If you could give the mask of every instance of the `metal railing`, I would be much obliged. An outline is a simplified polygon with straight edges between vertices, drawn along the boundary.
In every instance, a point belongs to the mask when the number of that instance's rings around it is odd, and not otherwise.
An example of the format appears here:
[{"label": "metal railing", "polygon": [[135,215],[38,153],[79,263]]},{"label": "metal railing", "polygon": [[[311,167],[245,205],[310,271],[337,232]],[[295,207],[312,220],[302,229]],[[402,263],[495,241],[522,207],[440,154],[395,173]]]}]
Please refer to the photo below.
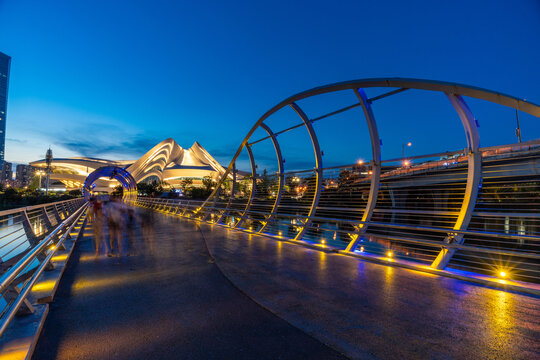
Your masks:
[{"label": "metal railing", "polygon": [[[346,252],[419,263],[441,270],[450,268],[530,282],[540,283],[540,140],[486,147],[480,147],[480,128],[467,102],[487,101],[489,106],[503,105],[540,118],[540,106],[520,99],[491,91],[459,84],[409,79],[367,79],[328,85],[297,94],[279,103],[259,118],[242,142],[227,169],[208,198],[202,203],[183,203],[170,200],[139,199],[139,204],[172,212],[189,218],[218,224],[241,230],[267,234]],[[416,156],[406,156],[404,149],[401,158],[383,159],[381,138],[375,115],[375,104],[384,98],[384,103],[405,93],[407,97],[407,108],[412,108],[411,101],[413,95],[429,96],[426,101],[435,101],[435,95],[456,113],[457,126],[464,130],[462,142],[467,148]],[[340,139],[354,133],[353,142],[372,145],[370,153],[358,153],[356,159],[372,159],[338,166],[327,166],[321,140],[325,138]],[[436,136],[445,138],[440,126],[433,135],[419,127],[417,133],[423,137]],[[294,158],[300,165],[301,169],[287,169],[285,158]],[[269,166],[268,153],[274,151],[276,162]],[[340,95],[347,106],[335,109]],[[339,157],[347,155],[337,147]],[[427,99],[422,98],[420,109]],[[270,171],[260,171],[271,166]],[[357,101],[350,105],[351,98]]]},{"label": "metal railing", "polygon": [[0,278],[0,289],[2,310],[0,314],[0,337],[3,334],[16,314],[27,314],[33,312],[32,302],[27,297],[43,271],[52,269],[50,261],[58,249],[62,248],[64,242],[83,214],[87,206],[83,198],[78,198],[57,202],[8,210],[0,212],[0,254],[2,274]]}]

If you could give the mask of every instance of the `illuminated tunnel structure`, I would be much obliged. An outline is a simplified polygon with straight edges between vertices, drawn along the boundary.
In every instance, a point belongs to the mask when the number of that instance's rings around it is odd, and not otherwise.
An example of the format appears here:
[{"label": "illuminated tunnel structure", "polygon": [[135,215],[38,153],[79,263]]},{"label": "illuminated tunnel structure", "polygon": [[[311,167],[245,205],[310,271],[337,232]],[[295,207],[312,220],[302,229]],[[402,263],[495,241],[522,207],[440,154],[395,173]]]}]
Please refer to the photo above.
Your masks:
[{"label": "illuminated tunnel structure", "polygon": [[117,180],[123,186],[123,200],[127,202],[135,201],[137,197],[137,182],[129,172],[123,168],[112,166],[107,166],[101,167],[89,174],[84,183],[83,190],[83,195],[86,200],[90,198],[94,184],[99,178],[106,177]]},{"label": "illuminated tunnel structure", "polygon": [[[434,269],[451,269],[530,282],[540,282],[540,215],[540,140],[485,147],[480,146],[480,128],[470,108],[483,110],[485,106],[495,107],[498,114],[507,112],[512,122],[519,115],[537,121],[540,116],[540,107],[528,101],[488,90],[455,83],[400,78],[347,81],[319,87],[289,97],[266,112],[248,132],[215,189],[206,201],[195,205],[177,202],[175,212],[186,217],[252,233],[257,233],[379,261],[410,263]],[[455,130],[458,138],[461,130],[463,148],[417,156],[406,156],[407,143],[402,144],[402,157],[383,159],[380,131],[395,132],[387,123],[376,119],[376,113],[383,119],[390,117],[386,107],[380,106],[393,99],[406,110],[432,112],[433,105],[439,100],[442,105],[436,108],[448,111],[432,122],[435,129],[420,127],[422,137],[437,136],[443,142]],[[321,138],[343,139],[341,146],[370,144],[362,160],[348,159],[345,165],[325,165],[325,158],[333,151],[345,156],[348,152],[332,144],[326,147],[321,146]],[[390,126],[419,127],[412,116],[400,122],[393,118]],[[275,153],[271,172],[260,172],[268,166],[269,152]],[[236,175],[242,165],[251,175],[240,180]],[[417,94],[427,99],[414,106]],[[286,170],[286,157],[294,164]],[[303,164],[303,168],[295,168],[295,164]]]}]

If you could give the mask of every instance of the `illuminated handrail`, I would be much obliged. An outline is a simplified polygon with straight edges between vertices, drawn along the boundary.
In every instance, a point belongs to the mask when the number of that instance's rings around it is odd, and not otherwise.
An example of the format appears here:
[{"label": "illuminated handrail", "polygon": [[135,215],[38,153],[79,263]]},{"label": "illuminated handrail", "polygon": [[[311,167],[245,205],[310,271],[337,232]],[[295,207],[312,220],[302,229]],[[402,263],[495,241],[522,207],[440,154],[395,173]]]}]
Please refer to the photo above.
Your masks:
[{"label": "illuminated handrail", "polygon": [[[42,240],[35,245],[0,277],[0,292],[3,297],[10,288],[18,285],[15,281],[27,268],[31,263],[37,260],[39,261],[39,265],[34,271],[31,277],[20,291],[19,295],[11,302],[6,299],[7,305],[0,319],[0,337],[2,336],[19,309],[27,297],[36,281],[49,264],[52,257],[61,246],[85,211],[88,205],[82,198],[70,200],[69,205],[78,207],[72,213],[59,224]],[[46,256],[43,254],[51,244],[55,244]],[[60,239],[55,243],[55,238],[61,234]],[[45,258],[40,261],[39,255]],[[46,204],[43,206],[48,206],[51,204]]]}]

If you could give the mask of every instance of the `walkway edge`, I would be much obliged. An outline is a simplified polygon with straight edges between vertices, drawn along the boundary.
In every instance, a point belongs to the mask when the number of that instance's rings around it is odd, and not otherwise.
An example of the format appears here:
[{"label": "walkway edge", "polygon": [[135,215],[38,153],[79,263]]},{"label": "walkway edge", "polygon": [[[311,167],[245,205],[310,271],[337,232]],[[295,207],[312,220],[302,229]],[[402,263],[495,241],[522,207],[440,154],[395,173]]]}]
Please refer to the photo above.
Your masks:
[{"label": "walkway edge", "polygon": [[[39,278],[30,293],[35,311],[31,314],[26,316],[16,317],[12,322],[4,335],[0,340],[0,360],[5,358],[10,360],[27,359],[31,359],[33,355],[34,351],[49,312],[49,304],[53,299],[59,284],[78,240],[82,235],[87,223],[87,216],[83,214],[84,218],[80,228],[69,245],[71,247],[64,252],[67,256],[65,260],[55,261],[55,265],[61,265],[50,272],[44,272]],[[33,290],[41,284],[46,284],[54,280],[54,284],[51,289],[47,291],[49,295],[41,298],[37,295],[44,292]]]},{"label": "walkway edge", "polygon": [[[285,242],[328,253],[335,253],[360,259],[387,266],[400,267],[408,269],[456,279],[473,283],[497,289],[531,295],[540,297],[540,286],[536,287],[529,286],[522,284],[501,279],[493,279],[486,277],[481,277],[480,273],[477,277],[464,275],[445,270],[440,270],[434,269],[426,265],[419,264],[381,257],[366,255],[361,254],[319,245],[312,244],[304,241],[299,241],[263,233],[256,233],[251,231],[240,229],[230,229],[243,233],[262,236],[275,240]],[[216,224],[204,222],[211,226]],[[229,227],[217,224],[217,225],[225,228]]]}]

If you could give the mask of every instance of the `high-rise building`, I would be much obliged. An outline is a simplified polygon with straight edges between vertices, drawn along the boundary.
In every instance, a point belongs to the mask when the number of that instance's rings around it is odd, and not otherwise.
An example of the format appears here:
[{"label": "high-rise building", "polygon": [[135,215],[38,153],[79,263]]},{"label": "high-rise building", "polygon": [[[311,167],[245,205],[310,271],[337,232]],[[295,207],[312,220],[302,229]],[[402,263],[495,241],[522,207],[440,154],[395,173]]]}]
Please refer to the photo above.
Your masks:
[{"label": "high-rise building", "polygon": [[21,188],[25,187],[30,185],[30,182],[34,174],[34,173],[37,169],[29,165],[22,164],[18,164],[17,166],[16,164],[16,171],[15,186]]},{"label": "high-rise building", "polygon": [[12,163],[5,161],[3,161],[3,162],[0,175],[0,183],[4,185],[12,185],[12,174],[13,176],[12,169]]},{"label": "high-rise building", "polygon": [[5,148],[5,132],[6,128],[7,106],[7,102],[8,90],[10,67],[11,57],[8,56],[0,52],[0,168],[4,168],[3,167]]}]

